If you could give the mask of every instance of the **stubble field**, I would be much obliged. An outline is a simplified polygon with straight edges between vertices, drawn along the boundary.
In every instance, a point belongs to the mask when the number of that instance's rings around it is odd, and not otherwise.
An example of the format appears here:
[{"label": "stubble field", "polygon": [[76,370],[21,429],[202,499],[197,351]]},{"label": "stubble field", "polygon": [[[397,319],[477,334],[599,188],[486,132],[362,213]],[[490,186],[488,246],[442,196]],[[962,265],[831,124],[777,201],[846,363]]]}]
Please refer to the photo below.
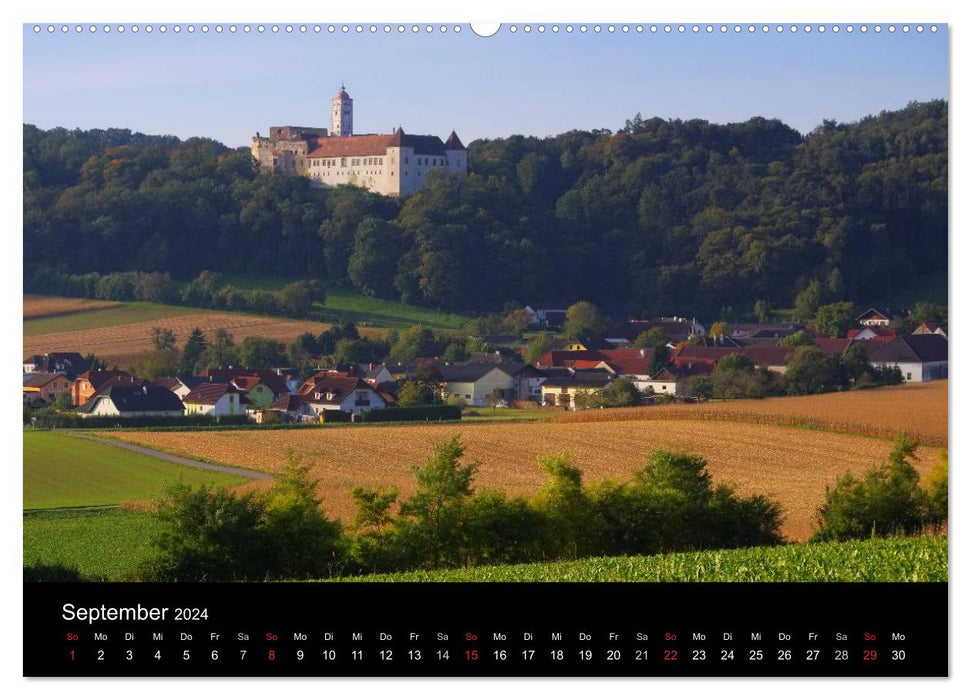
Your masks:
[{"label": "stubble field", "polygon": [[558,421],[571,423],[641,420],[666,420],[679,419],[742,422],[788,426],[799,425],[862,435],[893,437],[902,431],[923,444],[946,447],[948,435],[948,382],[944,380],[855,391],[806,396],[782,397],[763,400],[740,400],[594,411],[558,414]]},{"label": "stubble field", "polygon": [[23,319],[26,320],[68,314],[72,314],[119,306],[119,302],[40,295],[23,294]]},{"label": "stubble field", "polygon": [[[429,458],[434,446],[458,434],[467,448],[465,459],[481,463],[475,482],[477,490],[496,489],[511,495],[533,495],[546,480],[537,465],[538,457],[566,449],[588,483],[607,478],[624,481],[643,465],[652,448],[688,451],[704,456],[715,482],[735,484],[741,495],[763,494],[779,501],[784,509],[784,536],[804,542],[814,530],[816,508],[823,502],[826,487],[847,471],[857,474],[887,459],[893,444],[885,439],[769,425],[688,420],[682,418],[574,423],[490,423],[456,425],[386,426],[350,426],[325,430],[293,431],[166,432],[116,432],[113,437],[210,461],[270,471],[282,468],[287,448],[292,448],[320,481],[319,491],[328,514],[349,522],[355,512],[350,492],[354,486],[399,487],[403,498],[414,492],[414,482],[409,467]],[[920,447],[917,468],[925,476],[937,460],[938,448]],[[258,488],[251,484],[239,488]]]},{"label": "stubble field", "polygon": [[[175,332],[177,344],[181,346],[193,328],[199,328],[209,337],[218,329],[223,328],[230,332],[238,344],[247,336],[264,336],[288,343],[305,331],[317,335],[330,328],[332,324],[219,312],[196,312],[171,317],[103,327],[81,329],[25,336],[23,342],[24,357],[54,351],[76,351],[84,355],[92,352],[100,359],[107,361],[109,366],[115,365],[124,368],[134,364],[140,354],[151,349],[151,332],[154,327],[170,328]],[[382,331],[370,328],[362,328],[358,331],[363,335],[381,336]]]}]

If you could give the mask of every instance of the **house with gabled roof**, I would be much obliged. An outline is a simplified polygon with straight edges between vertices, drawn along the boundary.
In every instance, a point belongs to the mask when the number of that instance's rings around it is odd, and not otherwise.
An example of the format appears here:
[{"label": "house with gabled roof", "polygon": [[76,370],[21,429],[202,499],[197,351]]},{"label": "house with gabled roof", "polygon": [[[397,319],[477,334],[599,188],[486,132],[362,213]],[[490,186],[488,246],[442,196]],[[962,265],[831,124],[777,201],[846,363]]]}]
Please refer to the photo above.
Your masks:
[{"label": "house with gabled roof", "polygon": [[182,399],[187,415],[199,415],[228,416],[245,414],[245,407],[249,403],[242,392],[230,382],[207,382],[199,384],[194,388]]},{"label": "house with gabled roof", "polygon": [[261,383],[273,393],[274,399],[287,393],[286,378],[273,370],[262,368],[232,367],[221,367],[208,370],[209,380],[215,382],[231,382],[240,377],[248,377],[247,382],[255,386],[256,382],[251,381],[253,377],[259,378],[257,382]]},{"label": "house with gabled roof", "polygon": [[309,390],[282,397],[270,405],[269,409],[284,412],[299,420],[309,418],[316,421],[325,411],[339,411],[350,414],[359,415],[368,411],[387,407],[392,402],[390,395],[381,391],[367,382],[357,377],[327,375],[319,378]]},{"label": "house with gabled roof", "polygon": [[153,383],[171,391],[182,399],[191,392],[191,390],[200,384],[209,382],[209,378],[205,377],[181,375],[172,377],[159,377]]},{"label": "house with gabled roof", "polygon": [[533,304],[527,304],[523,309],[529,317],[531,323],[544,326],[557,328],[565,324],[567,311],[572,304],[564,301],[552,301]]},{"label": "house with gabled roof", "polygon": [[72,400],[75,406],[82,406],[94,395],[110,385],[134,381],[134,377],[129,373],[121,370],[88,370],[78,375],[71,387]]},{"label": "house with gabled roof", "polygon": [[640,390],[649,389],[656,394],[664,394],[678,396],[682,396],[687,395],[687,378],[679,374],[676,374],[666,367],[663,367],[646,381],[635,383]]},{"label": "house with gabled roof", "polygon": [[891,319],[891,313],[889,309],[880,310],[873,308],[869,308],[857,317],[857,322],[862,326],[889,326]]},{"label": "house with gabled roof", "polygon": [[78,352],[51,352],[43,355],[35,355],[25,358],[23,362],[23,370],[24,374],[39,372],[63,372],[69,379],[73,380],[80,374],[90,368],[90,363]]},{"label": "house with gabled roof", "polygon": [[490,363],[481,363],[442,364],[438,368],[443,388],[443,398],[453,398],[460,399],[470,406],[488,406],[494,399],[509,400],[515,398],[514,392],[517,384],[512,375],[519,367]]},{"label": "house with gabled roof", "polygon": [[948,341],[942,336],[935,334],[913,335],[899,336],[871,354],[869,360],[874,366],[889,367],[897,367],[901,372],[905,382],[923,382],[938,379],[946,379],[948,375]]},{"label": "house with gabled roof", "polygon": [[613,373],[603,369],[585,370],[576,370],[569,368],[551,368],[546,371],[547,377],[542,386],[542,405],[561,407],[569,409],[576,409],[576,400],[577,394],[601,390],[605,389],[616,377]]},{"label": "house with gabled roof", "polygon": [[174,393],[162,387],[147,383],[129,383],[109,386],[93,396],[82,406],[75,410],[80,417],[103,416],[136,417],[144,416],[161,417],[178,417],[184,415],[184,405]]},{"label": "house with gabled roof", "polygon": [[882,342],[889,342],[898,336],[896,330],[888,326],[878,325],[870,325],[863,328],[849,329],[846,336],[854,341],[875,340]]},{"label": "house with gabled roof", "polygon": [[70,392],[72,382],[64,372],[36,372],[23,375],[23,403],[29,405],[36,405],[44,403],[53,403],[59,396]]},{"label": "house with gabled roof", "polygon": [[678,349],[672,358],[672,363],[677,370],[691,369],[696,366],[706,366],[711,369],[722,358],[732,354],[740,354],[752,360],[756,367],[763,368],[779,373],[784,373],[796,348],[783,346],[771,347],[754,346],[737,348],[727,347],[713,347],[691,346],[686,345]]},{"label": "house with gabled roof", "polygon": [[946,339],[948,338],[947,327],[931,322],[923,322],[913,332],[914,335],[935,334],[940,335]]}]

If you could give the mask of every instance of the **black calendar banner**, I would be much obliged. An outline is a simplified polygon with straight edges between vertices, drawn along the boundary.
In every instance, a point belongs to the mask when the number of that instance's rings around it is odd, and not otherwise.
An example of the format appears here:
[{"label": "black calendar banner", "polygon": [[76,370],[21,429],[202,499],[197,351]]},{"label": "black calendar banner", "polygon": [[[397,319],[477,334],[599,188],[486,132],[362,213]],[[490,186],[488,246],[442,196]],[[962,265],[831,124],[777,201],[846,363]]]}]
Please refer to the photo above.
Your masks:
[{"label": "black calendar banner", "polygon": [[945,583],[899,584],[598,584],[578,583],[532,584],[155,584],[25,583],[25,676],[274,676],[343,677],[402,676],[555,676],[814,677],[946,676],[948,672],[948,589]]}]

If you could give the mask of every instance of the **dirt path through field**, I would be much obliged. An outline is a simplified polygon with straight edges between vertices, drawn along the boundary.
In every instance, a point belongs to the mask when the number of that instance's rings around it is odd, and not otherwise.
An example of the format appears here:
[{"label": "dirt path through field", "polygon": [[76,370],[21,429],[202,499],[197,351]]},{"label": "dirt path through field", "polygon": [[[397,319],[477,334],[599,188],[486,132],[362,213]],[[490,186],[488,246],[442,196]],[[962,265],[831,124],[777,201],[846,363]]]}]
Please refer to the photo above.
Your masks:
[{"label": "dirt path through field", "polygon": [[269,480],[273,478],[271,474],[237,467],[223,466],[186,458],[139,445],[86,435],[77,435],[79,437],[106,445],[123,449],[138,453],[161,460],[191,467],[236,475],[245,478],[255,480]]}]

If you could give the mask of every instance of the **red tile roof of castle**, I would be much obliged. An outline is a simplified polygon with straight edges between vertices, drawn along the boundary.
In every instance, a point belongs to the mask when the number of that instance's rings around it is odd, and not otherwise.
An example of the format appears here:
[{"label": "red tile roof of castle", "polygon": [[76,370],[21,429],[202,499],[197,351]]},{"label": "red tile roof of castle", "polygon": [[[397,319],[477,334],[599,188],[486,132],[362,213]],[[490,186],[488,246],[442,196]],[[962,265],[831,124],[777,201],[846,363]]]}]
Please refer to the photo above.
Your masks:
[{"label": "red tile roof of castle", "polygon": [[358,156],[384,156],[388,148],[412,148],[415,155],[445,156],[445,145],[437,135],[411,135],[398,128],[395,133],[387,135],[375,134],[320,138],[315,149],[307,154],[307,159]]}]

